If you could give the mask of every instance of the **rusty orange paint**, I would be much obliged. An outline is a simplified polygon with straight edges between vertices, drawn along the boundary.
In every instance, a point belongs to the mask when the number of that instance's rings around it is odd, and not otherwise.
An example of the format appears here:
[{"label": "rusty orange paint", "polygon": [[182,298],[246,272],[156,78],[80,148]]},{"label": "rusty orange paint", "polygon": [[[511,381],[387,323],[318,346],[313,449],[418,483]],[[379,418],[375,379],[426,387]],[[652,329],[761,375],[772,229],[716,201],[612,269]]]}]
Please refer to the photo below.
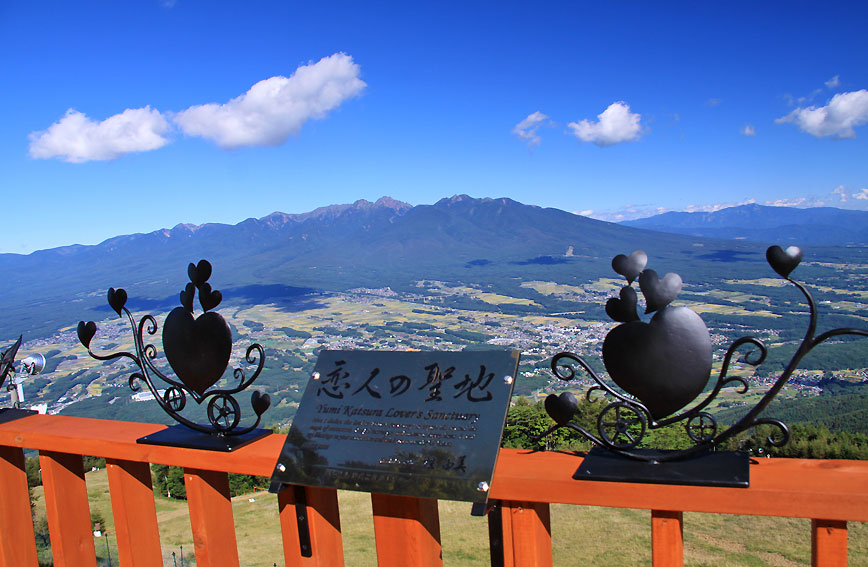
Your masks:
[{"label": "rusty orange paint", "polygon": [[[572,480],[582,459],[571,454],[502,449],[499,454],[489,497],[504,500],[529,501],[646,509],[675,509],[683,511],[829,519],[868,522],[868,462],[840,460],[762,459],[750,466],[751,485],[748,489],[663,485],[656,485],[650,491],[647,484],[611,483]],[[36,415],[0,426],[0,445],[101,456],[124,460],[159,463],[184,467],[266,476],[270,476],[285,439],[285,435],[271,435],[229,454],[180,448],[137,444],[135,439],[165,428],[160,425],[49,415]]]},{"label": "rusty orange paint", "polygon": [[184,469],[184,478],[195,550],[196,564],[200,567],[238,567],[239,563],[235,530],[227,473],[194,469]]},{"label": "rusty orange paint", "polygon": [[552,552],[550,510],[548,503],[506,501],[501,503],[501,512],[503,531],[504,567],[551,567],[553,563]]},{"label": "rusty orange paint", "polygon": [[162,558],[155,504],[151,481],[151,472],[147,463],[107,459],[107,470],[119,563],[123,567],[145,567],[162,565]]},{"label": "rusty orange paint", "polygon": [[[237,564],[237,549],[226,480],[226,472],[270,476],[286,437],[274,434],[230,453],[136,444],[136,439],[163,429],[162,425],[109,421],[66,416],[36,415],[0,425],[0,446],[4,447],[0,464],[0,479],[12,479],[0,486],[21,486],[22,469],[16,461],[22,448],[39,449],[46,483],[46,497],[55,548],[55,564],[82,566],[93,565],[93,540],[83,536],[91,530],[80,455],[104,456],[117,462],[137,462],[140,470],[150,462],[183,467],[196,478],[188,478],[192,521],[199,541],[196,554],[205,554],[199,565],[209,565],[207,556],[219,550],[219,564]],[[761,459],[750,466],[751,482],[749,489],[579,481],[572,478],[582,459],[576,455],[504,449],[499,454],[489,496],[493,499],[520,502],[526,511],[528,503],[558,503],[657,510],[815,518],[812,534],[815,565],[835,565],[846,560],[846,521],[868,522],[868,462],[839,460]],[[373,495],[378,550],[384,565],[440,565],[440,535],[436,501],[389,496]],[[309,504],[321,494],[324,499],[320,513],[328,527],[317,535],[333,543],[320,548],[335,552],[325,565],[339,565],[340,527],[333,496],[317,491],[309,492]],[[537,535],[527,544],[515,537],[506,555],[518,557],[541,557],[541,527],[546,525],[541,516],[533,522]],[[0,526],[18,522],[21,497],[3,493]],[[387,541],[407,541],[407,545],[387,545]],[[9,553],[0,546],[0,559]],[[64,527],[59,535],[56,528],[61,522]],[[33,535],[25,534],[22,538],[29,542]]]},{"label": "rusty orange paint", "polygon": [[38,563],[34,532],[29,501],[24,452],[21,448],[0,447],[0,536],[0,564],[4,567],[36,567]]},{"label": "rusty orange paint", "polygon": [[254,443],[228,453],[155,445],[137,444],[136,439],[166,429],[164,425],[106,420],[55,415],[34,415],[26,418],[0,426],[0,445],[72,453],[125,460],[164,464],[202,470],[211,470],[271,477],[275,461],[285,441],[284,435],[269,435]]},{"label": "rusty orange paint", "polygon": [[344,567],[343,549],[337,495],[337,491],[333,489],[310,487],[305,487],[305,493],[312,552],[312,557],[301,557],[294,494],[291,486],[278,493],[278,503],[286,567]]},{"label": "rusty orange paint", "polygon": [[684,567],[683,529],[683,513],[679,511],[653,510],[651,514],[652,522],[652,567]]},{"label": "rusty orange paint", "polygon": [[847,567],[848,562],[847,523],[842,521],[814,519],[811,524],[812,538],[812,567]]},{"label": "rusty orange paint", "polygon": [[39,455],[45,497],[46,513],[50,536],[54,564],[58,567],[96,567],[96,558],[87,492],[81,455],[51,452],[44,451]]},{"label": "rusty orange paint", "polygon": [[438,504],[437,500],[391,495],[371,494],[378,563],[378,567],[442,567],[442,556]]},{"label": "rusty orange paint", "polygon": [[750,466],[750,488],[735,488],[586,481],[572,478],[582,460],[571,454],[502,449],[499,454],[489,497],[504,500],[529,501],[643,509],[809,518],[830,518],[847,521],[868,521],[868,461],[787,459],[760,459]]}]

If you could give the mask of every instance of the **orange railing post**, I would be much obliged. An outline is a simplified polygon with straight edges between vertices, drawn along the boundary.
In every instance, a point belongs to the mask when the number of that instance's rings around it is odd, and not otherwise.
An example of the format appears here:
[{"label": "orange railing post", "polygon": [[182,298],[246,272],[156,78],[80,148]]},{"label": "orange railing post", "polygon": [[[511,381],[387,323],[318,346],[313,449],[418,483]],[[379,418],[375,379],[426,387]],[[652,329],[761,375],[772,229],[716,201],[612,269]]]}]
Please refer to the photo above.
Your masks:
[{"label": "orange railing post", "polygon": [[683,513],[679,511],[672,511],[652,510],[652,566],[657,567],[683,567],[684,563],[683,542]]},{"label": "orange railing post", "polygon": [[286,567],[344,567],[344,561],[337,495],[337,491],[333,489],[310,487],[303,488],[306,499],[307,521],[310,537],[312,555],[306,558],[301,555],[294,487],[288,486],[278,494],[278,503]]},{"label": "orange railing post", "polygon": [[198,567],[238,567],[239,563],[234,522],[227,473],[185,468],[184,477],[194,543],[196,562]]},{"label": "orange railing post", "polygon": [[442,558],[438,504],[437,500],[378,494],[371,494],[378,563],[378,567],[442,567]]},{"label": "orange railing post", "polygon": [[503,533],[504,567],[551,567],[553,563],[552,554],[550,515],[549,503],[505,501],[500,503]]},{"label": "orange railing post", "polygon": [[24,451],[18,448],[0,446],[0,565],[36,567],[38,563],[36,546],[29,499],[29,493],[26,475]]},{"label": "orange railing post", "polygon": [[[239,561],[227,473],[270,476],[286,436],[270,435],[229,454],[136,443],[136,439],[164,428],[160,425],[47,415],[35,415],[0,425],[0,534],[0,567],[35,567],[37,560],[27,492],[24,448],[39,450],[54,564],[58,566],[94,567],[96,559],[81,455],[106,456],[119,557],[122,566],[159,565],[160,548],[154,500],[150,484],[149,462],[184,467],[197,564],[202,567],[237,566]],[[682,512],[761,515],[812,519],[812,565],[822,567],[847,565],[847,522],[868,522],[868,462],[841,460],[761,459],[751,464],[750,488],[732,488],[587,481],[572,478],[582,459],[573,454],[501,449],[489,492],[491,501],[500,501],[499,540],[505,565],[551,566],[549,503],[651,510],[652,557],[655,567],[684,565]],[[377,555],[380,567],[442,567],[438,505],[437,500],[372,494]],[[277,495],[286,566],[342,567],[343,551],[336,490],[306,487],[304,493],[313,555],[309,558],[300,554],[293,489]]]},{"label": "orange railing post", "polygon": [[107,471],[120,567],[141,567],[161,565],[162,561],[159,534],[149,463],[109,459],[107,461]]},{"label": "orange railing post", "polygon": [[81,455],[43,451],[39,456],[45,493],[46,514],[48,523],[54,565],[58,567],[96,567],[96,558],[86,485]]},{"label": "orange railing post", "polygon": [[811,525],[812,537],[812,567],[846,567],[848,563],[847,530],[847,525],[845,521],[812,519]]}]

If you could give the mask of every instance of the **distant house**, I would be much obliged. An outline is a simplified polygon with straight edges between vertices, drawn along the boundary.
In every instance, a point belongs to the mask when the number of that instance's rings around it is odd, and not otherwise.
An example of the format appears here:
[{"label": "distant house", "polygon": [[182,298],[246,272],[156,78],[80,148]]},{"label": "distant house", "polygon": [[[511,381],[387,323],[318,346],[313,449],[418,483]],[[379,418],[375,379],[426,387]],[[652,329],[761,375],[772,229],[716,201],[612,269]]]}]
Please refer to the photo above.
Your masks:
[{"label": "distant house", "polygon": [[[156,399],[153,393],[149,391],[144,391],[130,395],[132,402],[139,402],[151,400]],[[160,396],[163,397],[165,393],[165,389],[157,391]]]}]

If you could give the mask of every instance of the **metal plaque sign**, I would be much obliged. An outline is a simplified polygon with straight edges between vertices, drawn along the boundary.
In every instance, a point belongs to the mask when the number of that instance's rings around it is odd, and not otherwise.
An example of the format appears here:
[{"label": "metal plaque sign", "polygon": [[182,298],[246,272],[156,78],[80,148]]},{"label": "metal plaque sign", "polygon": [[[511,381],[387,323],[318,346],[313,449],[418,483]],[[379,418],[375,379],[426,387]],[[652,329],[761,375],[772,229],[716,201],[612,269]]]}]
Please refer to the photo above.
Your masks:
[{"label": "metal plaque sign", "polygon": [[301,401],[273,474],[271,490],[277,493],[283,484],[316,486],[419,497],[476,502],[485,502],[493,473],[519,360],[519,351],[496,350],[451,352],[362,351],[326,351],[321,353]]}]

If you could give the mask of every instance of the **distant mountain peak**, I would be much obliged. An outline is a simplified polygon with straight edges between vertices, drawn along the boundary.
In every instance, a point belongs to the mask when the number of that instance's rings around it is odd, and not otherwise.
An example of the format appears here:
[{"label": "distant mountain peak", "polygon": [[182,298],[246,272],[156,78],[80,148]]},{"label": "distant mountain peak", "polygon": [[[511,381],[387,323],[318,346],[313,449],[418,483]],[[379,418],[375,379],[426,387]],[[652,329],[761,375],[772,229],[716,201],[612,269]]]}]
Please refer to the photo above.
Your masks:
[{"label": "distant mountain peak", "polygon": [[383,196],[378,199],[373,205],[380,207],[384,207],[394,209],[400,211],[404,211],[412,208],[412,205],[405,202],[399,201],[389,196]]},{"label": "distant mountain peak", "polygon": [[783,244],[788,243],[803,245],[863,245],[868,242],[868,212],[827,207],[803,208],[767,206],[753,203],[726,208],[712,212],[669,212],[641,219],[626,221],[618,224],[637,228],[688,235],[714,238],[739,239]]},{"label": "distant mountain peak", "polygon": [[443,198],[436,202],[434,206],[450,206],[460,204],[481,204],[494,203],[502,205],[512,205],[539,208],[534,205],[527,205],[506,197],[493,198],[489,197],[478,198],[472,197],[466,194],[457,194],[450,197]]}]

